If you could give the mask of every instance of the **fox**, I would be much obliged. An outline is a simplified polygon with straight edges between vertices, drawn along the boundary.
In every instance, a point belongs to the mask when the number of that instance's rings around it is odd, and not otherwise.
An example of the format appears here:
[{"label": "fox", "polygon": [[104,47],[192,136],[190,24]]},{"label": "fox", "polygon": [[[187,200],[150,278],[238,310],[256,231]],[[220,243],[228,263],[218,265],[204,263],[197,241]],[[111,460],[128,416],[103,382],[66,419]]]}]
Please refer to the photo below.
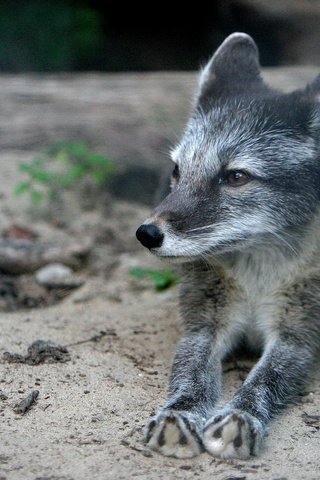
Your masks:
[{"label": "fox", "polygon": [[[296,403],[310,383],[320,345],[320,74],[304,88],[288,93],[283,93],[268,86],[262,78],[258,49],[253,39],[245,33],[233,33],[223,42],[200,73],[191,114],[180,141],[171,151],[174,167],[171,179],[171,191],[137,230],[137,239],[156,257],[180,264],[181,278],[179,303],[183,326],[183,336],[174,355],[166,403],[148,422],[144,440],[149,448],[164,455],[179,458],[190,458],[205,452],[223,459],[235,458],[246,459],[260,453],[270,422],[288,406]],[[241,344],[259,355],[257,362],[230,401],[221,407],[219,402],[222,391],[222,363]]]}]

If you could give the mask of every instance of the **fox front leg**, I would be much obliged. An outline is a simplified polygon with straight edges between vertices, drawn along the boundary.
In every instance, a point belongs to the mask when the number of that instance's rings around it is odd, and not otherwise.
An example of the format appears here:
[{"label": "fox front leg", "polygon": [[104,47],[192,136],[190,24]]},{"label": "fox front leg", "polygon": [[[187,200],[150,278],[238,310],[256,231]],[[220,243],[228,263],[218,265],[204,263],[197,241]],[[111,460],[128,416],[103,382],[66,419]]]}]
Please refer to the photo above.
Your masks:
[{"label": "fox front leg", "polygon": [[183,282],[181,286],[181,297],[180,306],[185,328],[186,335],[179,343],[174,360],[169,384],[168,399],[165,405],[156,416],[152,418],[147,428],[146,442],[150,448],[168,456],[181,457],[192,457],[199,454],[203,449],[202,434],[205,423],[213,414],[214,406],[221,393],[221,362],[228,342],[224,341],[228,334],[226,328],[221,328],[225,314],[224,310],[228,300],[228,286],[222,278],[206,264],[201,262],[182,265]]},{"label": "fox front leg", "polygon": [[165,455],[180,458],[194,457],[204,451],[202,439],[203,426],[213,413],[213,407],[220,394],[221,362],[215,351],[213,337],[206,332],[186,336],[180,343],[174,359],[170,382],[168,399],[164,407],[148,424],[146,434],[146,442],[149,448]]},{"label": "fox front leg", "polygon": [[267,424],[272,417],[283,409],[291,402],[295,400],[306,384],[313,361],[313,355],[311,350],[308,346],[298,345],[288,339],[284,340],[280,338],[270,344],[259,362],[249,375],[230,403],[220,411],[216,412],[214,416],[206,423],[203,434],[203,443],[206,450],[212,455],[223,458],[247,458],[258,453],[261,447]]},{"label": "fox front leg", "polygon": [[231,346],[228,329],[225,323],[225,308],[233,294],[233,288],[207,264],[200,262],[190,265],[186,263],[183,267],[183,282],[181,286],[181,297],[180,306],[185,328],[186,334],[178,346],[174,360],[169,384],[168,399],[165,405],[156,416],[152,418],[147,428],[146,442],[150,448],[168,456],[181,457],[191,457],[197,455],[203,451],[202,433],[204,425],[213,414],[214,406],[221,394],[222,359]]}]

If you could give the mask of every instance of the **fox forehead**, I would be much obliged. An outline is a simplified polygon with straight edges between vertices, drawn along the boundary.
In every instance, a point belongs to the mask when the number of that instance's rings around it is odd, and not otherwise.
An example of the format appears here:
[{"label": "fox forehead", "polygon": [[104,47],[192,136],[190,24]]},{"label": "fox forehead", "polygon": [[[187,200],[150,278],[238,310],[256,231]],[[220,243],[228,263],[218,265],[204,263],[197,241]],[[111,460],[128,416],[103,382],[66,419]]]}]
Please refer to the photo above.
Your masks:
[{"label": "fox forehead", "polygon": [[184,172],[194,175],[196,169],[199,173],[212,175],[216,173],[222,168],[247,170],[254,174],[262,176],[267,175],[269,170],[299,168],[299,166],[314,159],[316,151],[315,141],[308,132],[308,120],[304,108],[290,103],[290,98],[285,104],[288,114],[283,107],[283,102],[276,99],[268,99],[265,103],[262,99],[247,101],[233,99],[226,104],[204,110],[199,108],[195,111],[186,128],[180,144],[171,152],[172,160],[177,163]]}]

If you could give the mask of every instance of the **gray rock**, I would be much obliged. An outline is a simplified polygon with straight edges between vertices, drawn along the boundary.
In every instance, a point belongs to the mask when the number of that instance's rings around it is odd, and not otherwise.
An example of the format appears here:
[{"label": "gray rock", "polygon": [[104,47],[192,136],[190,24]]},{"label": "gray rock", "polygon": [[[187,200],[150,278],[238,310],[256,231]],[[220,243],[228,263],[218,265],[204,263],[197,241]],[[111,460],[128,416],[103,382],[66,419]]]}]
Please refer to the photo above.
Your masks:
[{"label": "gray rock", "polygon": [[57,288],[61,287],[68,288],[74,288],[79,286],[84,282],[74,277],[72,269],[63,264],[57,263],[53,263],[45,266],[36,271],[35,275],[36,279],[39,284],[48,288]]}]

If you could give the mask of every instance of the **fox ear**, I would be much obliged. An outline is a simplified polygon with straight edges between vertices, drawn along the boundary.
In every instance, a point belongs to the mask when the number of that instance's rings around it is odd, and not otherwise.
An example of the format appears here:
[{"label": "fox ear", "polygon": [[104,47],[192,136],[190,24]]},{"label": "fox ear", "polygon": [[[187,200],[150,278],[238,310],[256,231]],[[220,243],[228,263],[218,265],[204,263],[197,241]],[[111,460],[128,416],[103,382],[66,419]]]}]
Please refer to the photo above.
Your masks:
[{"label": "fox ear", "polygon": [[320,98],[320,73],[313,81],[306,86],[305,91],[308,94],[319,96],[319,100]]},{"label": "fox ear", "polygon": [[243,33],[232,33],[222,44],[217,50],[211,59],[201,72],[199,82],[198,98],[199,102],[204,99],[212,99],[224,96],[231,96],[247,92],[264,90],[268,88],[263,82],[260,73],[259,53],[256,45],[252,38],[248,35]]},{"label": "fox ear", "polygon": [[312,82],[307,85],[302,93],[305,93],[310,99],[310,95],[313,102],[314,102],[314,106],[312,111],[311,124],[311,131],[320,139],[320,73]]},{"label": "fox ear", "polygon": [[315,105],[312,113],[311,130],[314,135],[319,139],[320,139],[320,101],[318,101]]}]

